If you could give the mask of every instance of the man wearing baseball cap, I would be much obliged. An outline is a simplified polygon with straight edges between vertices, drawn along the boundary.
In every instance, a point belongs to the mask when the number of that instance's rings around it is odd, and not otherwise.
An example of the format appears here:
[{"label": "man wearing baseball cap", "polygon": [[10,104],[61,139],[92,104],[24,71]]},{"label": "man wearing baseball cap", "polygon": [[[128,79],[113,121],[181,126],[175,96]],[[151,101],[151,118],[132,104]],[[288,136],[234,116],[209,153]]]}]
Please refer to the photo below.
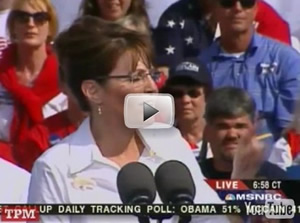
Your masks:
[{"label": "man wearing baseball cap", "polygon": [[176,124],[182,135],[190,145],[196,157],[200,161],[208,157],[211,157],[210,149],[207,149],[207,143],[202,142],[204,127],[205,127],[204,112],[207,98],[212,89],[212,83],[211,76],[205,65],[194,59],[187,59],[170,69],[169,78],[161,91],[163,93],[169,93],[174,97],[175,101]]}]

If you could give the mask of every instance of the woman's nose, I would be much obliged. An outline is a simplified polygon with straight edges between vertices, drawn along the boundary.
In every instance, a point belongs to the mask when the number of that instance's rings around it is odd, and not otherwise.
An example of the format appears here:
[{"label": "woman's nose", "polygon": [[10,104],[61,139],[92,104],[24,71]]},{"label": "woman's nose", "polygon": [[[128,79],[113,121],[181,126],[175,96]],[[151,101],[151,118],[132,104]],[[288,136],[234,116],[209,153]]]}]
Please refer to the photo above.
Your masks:
[{"label": "woman's nose", "polygon": [[181,100],[183,104],[190,103],[191,102],[191,98],[188,94],[184,94],[181,98]]},{"label": "woman's nose", "polygon": [[35,24],[33,17],[29,17],[27,23],[28,26],[34,26]]}]

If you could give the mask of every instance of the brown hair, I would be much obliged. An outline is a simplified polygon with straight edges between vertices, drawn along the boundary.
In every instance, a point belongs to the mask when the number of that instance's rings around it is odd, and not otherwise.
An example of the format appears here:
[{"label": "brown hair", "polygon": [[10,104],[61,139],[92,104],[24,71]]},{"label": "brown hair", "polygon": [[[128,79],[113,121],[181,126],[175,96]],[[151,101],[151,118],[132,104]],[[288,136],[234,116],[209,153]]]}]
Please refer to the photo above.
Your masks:
[{"label": "brown hair", "polygon": [[[95,16],[97,17],[101,17],[101,15],[98,4],[97,5],[97,0],[83,0],[83,1],[80,8],[80,13],[82,16],[87,15]],[[131,4],[126,15],[132,15],[141,16],[148,19],[148,16],[145,7],[145,1],[143,0],[132,0]]]},{"label": "brown hair", "polygon": [[[82,92],[81,87],[83,80],[95,80],[100,84],[105,85],[105,78],[112,72],[119,59],[124,53],[129,52],[131,53],[133,59],[132,70],[136,68],[138,62],[141,58],[149,68],[152,64],[152,46],[149,36],[123,27],[116,23],[105,21],[96,17],[89,16],[85,16],[80,18],[68,29],[60,34],[57,38],[54,45],[58,56],[60,66],[60,79],[68,85],[81,107],[85,111],[89,111],[89,107],[85,97]],[[100,76],[104,81],[99,81]]]},{"label": "brown hair", "polygon": [[10,13],[7,20],[7,28],[8,34],[11,40],[13,41],[15,37],[14,35],[15,17],[13,11],[15,10],[19,10],[23,4],[28,4],[35,9],[40,10],[44,8],[42,7],[46,7],[47,13],[48,13],[50,17],[49,26],[49,36],[47,41],[48,43],[52,42],[57,33],[58,25],[57,17],[55,11],[54,7],[52,5],[49,0],[25,0],[27,1],[21,0],[14,0]]},{"label": "brown hair", "polygon": [[148,22],[144,17],[140,16],[132,15],[128,15],[117,21],[117,23],[121,25],[126,28],[134,30],[138,32],[140,32],[147,35],[150,35],[150,28]]}]

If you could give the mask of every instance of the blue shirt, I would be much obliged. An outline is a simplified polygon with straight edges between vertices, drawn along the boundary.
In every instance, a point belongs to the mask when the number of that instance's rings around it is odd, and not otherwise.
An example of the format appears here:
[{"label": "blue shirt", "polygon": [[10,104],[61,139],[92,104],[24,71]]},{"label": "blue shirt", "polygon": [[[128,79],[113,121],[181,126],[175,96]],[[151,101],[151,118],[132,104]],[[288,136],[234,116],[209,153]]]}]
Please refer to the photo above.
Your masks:
[{"label": "blue shirt", "polygon": [[225,53],[221,48],[218,40],[214,42],[211,46],[202,52],[200,56],[201,60],[206,63],[212,75],[213,83],[214,87],[233,86],[245,89],[254,99],[259,113],[262,119],[262,133],[273,133],[274,139],[277,139],[282,129],[288,126],[291,121],[295,103],[300,95],[300,56],[293,48],[258,34],[254,33],[252,40],[246,52],[238,58]]}]

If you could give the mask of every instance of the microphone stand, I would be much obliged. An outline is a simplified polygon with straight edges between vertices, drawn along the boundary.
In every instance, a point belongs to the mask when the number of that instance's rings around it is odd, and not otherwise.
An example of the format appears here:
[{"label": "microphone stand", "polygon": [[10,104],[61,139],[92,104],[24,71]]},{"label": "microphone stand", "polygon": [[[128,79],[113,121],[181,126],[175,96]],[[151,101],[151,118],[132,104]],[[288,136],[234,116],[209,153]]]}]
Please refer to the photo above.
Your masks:
[{"label": "microphone stand", "polygon": [[143,216],[138,216],[138,219],[139,223],[150,223],[149,217]]},{"label": "microphone stand", "polygon": [[[195,203],[193,201],[193,197],[192,197],[188,194],[178,194],[174,200],[174,203],[178,205],[187,205]],[[192,218],[191,215],[183,215],[185,216],[179,215],[179,219],[178,223],[190,223]]]},{"label": "microphone stand", "polygon": [[[149,200],[148,196],[145,196],[142,195],[135,197],[131,200],[130,204],[136,205],[134,204],[142,205],[146,205],[150,203],[151,203],[153,202],[149,202]],[[140,214],[136,215],[138,219],[139,223],[150,223],[150,221],[149,216],[143,214]]]},{"label": "microphone stand", "polygon": [[189,223],[191,220],[191,216],[190,215],[188,216],[183,216],[185,217],[181,216],[180,215],[179,219],[178,223]]}]

